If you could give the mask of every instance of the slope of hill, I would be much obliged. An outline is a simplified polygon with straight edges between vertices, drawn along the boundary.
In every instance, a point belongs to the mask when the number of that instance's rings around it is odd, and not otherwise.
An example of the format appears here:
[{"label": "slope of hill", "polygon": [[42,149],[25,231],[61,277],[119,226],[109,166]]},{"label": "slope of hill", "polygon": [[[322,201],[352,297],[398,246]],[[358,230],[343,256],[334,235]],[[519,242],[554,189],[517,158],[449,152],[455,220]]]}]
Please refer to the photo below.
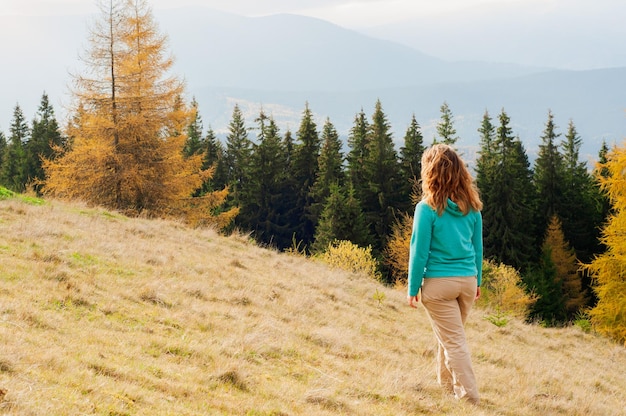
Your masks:
[{"label": "slope of hill", "polygon": [[0,412],[13,415],[65,415],[76,414],[119,415],[391,415],[438,414],[457,415],[622,415],[626,388],[626,349],[574,328],[547,329],[512,321],[500,329],[487,321],[488,312],[476,308],[468,323],[468,337],[484,402],[476,409],[443,394],[434,378],[434,338],[423,310],[406,308],[404,291],[383,287],[366,277],[332,269],[312,260],[257,247],[244,236],[223,237],[210,230],[189,229],[176,222],[126,218],[115,213],[74,204],[9,198],[0,201]]}]

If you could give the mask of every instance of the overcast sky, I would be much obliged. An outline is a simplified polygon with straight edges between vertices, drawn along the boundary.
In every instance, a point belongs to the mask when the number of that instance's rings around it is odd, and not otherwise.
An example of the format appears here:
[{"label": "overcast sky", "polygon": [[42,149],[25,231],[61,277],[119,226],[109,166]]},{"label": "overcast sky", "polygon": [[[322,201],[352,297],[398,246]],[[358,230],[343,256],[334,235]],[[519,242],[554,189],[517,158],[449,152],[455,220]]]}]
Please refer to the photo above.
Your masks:
[{"label": "overcast sky", "polygon": [[[155,10],[191,5],[201,5],[220,10],[248,16],[254,16],[278,13],[296,13],[321,18],[345,27],[356,28],[379,25],[411,18],[438,15],[493,5],[500,7],[509,3],[525,3],[539,8],[554,7],[563,4],[564,0],[151,0],[150,3]],[[55,14],[79,14],[96,12],[96,0],[0,0],[0,14],[34,14],[38,15]],[[589,7],[596,10],[604,9],[609,14],[616,11],[609,5],[619,5],[623,0],[567,0],[567,4]]]}]

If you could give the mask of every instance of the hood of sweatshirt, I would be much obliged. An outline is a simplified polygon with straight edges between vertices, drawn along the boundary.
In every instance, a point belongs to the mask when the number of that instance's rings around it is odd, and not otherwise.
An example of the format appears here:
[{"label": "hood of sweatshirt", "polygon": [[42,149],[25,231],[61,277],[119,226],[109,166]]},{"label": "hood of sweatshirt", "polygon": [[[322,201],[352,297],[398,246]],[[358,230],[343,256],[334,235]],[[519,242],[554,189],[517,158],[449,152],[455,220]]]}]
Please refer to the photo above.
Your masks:
[{"label": "hood of sweatshirt", "polygon": [[452,215],[457,216],[461,216],[465,215],[463,213],[455,202],[448,198],[447,204],[446,211]]}]

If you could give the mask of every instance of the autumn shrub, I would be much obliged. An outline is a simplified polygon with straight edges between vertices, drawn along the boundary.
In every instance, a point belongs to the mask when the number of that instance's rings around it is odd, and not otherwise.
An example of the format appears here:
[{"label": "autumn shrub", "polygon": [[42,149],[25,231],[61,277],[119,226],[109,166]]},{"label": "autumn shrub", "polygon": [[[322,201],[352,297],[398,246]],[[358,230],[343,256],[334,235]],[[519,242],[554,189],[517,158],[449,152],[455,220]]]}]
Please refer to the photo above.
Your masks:
[{"label": "autumn shrub", "polygon": [[389,267],[392,278],[398,288],[406,285],[408,273],[410,242],[412,231],[412,225],[413,217],[407,214],[403,214],[400,218],[398,222],[396,222],[392,228],[392,232],[384,252],[385,262]]},{"label": "autumn shrub", "polygon": [[315,257],[328,265],[355,273],[363,274],[378,280],[382,279],[378,269],[378,264],[372,254],[371,246],[365,247],[361,247],[349,241],[343,240],[339,241],[335,241],[329,244],[326,250]]},{"label": "autumn shrub", "polygon": [[522,318],[526,318],[531,307],[537,299],[537,296],[532,293],[527,293],[522,283],[520,275],[518,271],[512,267],[502,264],[496,264],[490,261],[484,261],[481,289],[481,297],[479,300],[479,305],[493,310],[498,314],[509,314],[516,317]]}]

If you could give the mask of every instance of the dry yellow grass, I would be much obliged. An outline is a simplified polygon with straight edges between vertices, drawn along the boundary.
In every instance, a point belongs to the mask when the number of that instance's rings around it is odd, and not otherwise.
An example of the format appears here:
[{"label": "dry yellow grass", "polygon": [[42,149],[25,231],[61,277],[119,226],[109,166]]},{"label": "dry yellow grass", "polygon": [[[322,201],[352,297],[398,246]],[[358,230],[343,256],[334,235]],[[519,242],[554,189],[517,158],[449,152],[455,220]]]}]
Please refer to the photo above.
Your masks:
[{"label": "dry yellow grass", "polygon": [[513,320],[501,329],[484,319],[488,313],[476,308],[468,322],[468,335],[483,402],[478,408],[457,401],[440,391],[434,377],[434,338],[423,310],[405,307],[405,294],[364,277],[337,270],[311,260],[256,247],[244,237],[223,237],[210,230],[192,230],[174,222],[126,218],[103,210],[51,201],[39,206],[11,199],[0,202],[0,412],[12,415],[424,415],[621,415],[626,401],[626,351],[608,340],[584,333],[577,328],[547,329]]}]

